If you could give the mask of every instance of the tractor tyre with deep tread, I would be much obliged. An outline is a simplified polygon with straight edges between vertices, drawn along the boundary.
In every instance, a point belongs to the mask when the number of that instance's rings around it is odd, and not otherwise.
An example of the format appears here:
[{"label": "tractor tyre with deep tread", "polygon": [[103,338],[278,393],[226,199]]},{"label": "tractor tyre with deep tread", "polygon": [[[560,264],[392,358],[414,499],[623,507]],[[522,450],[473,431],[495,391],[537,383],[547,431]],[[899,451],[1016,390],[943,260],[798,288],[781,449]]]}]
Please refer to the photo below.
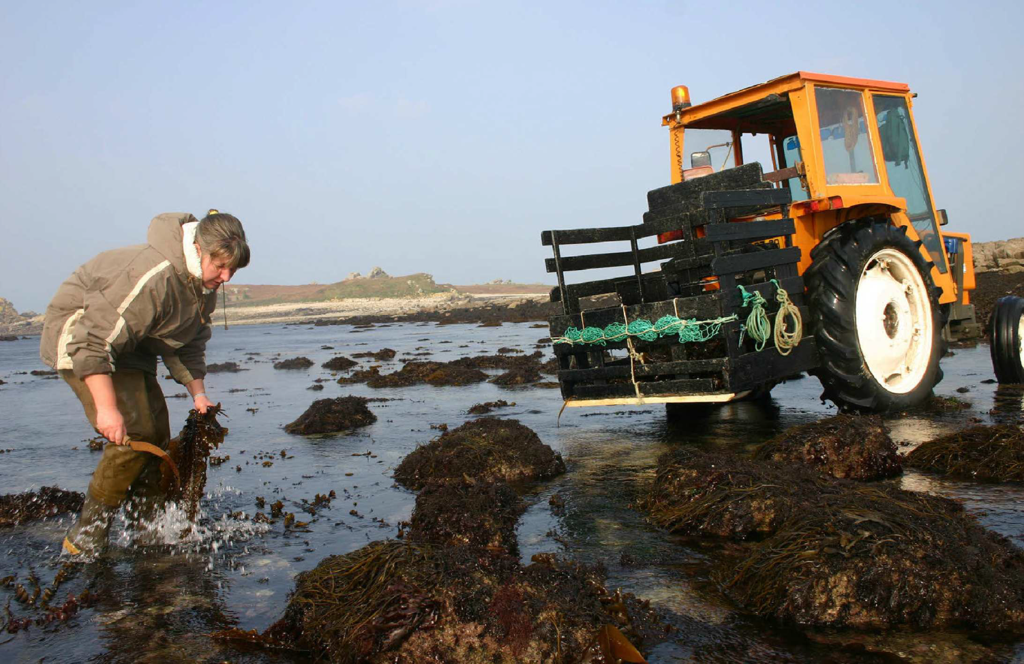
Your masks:
[{"label": "tractor tyre with deep tread", "polygon": [[1005,384],[1017,384],[1024,383],[1024,298],[1013,296],[1005,296],[997,301],[992,314],[990,328],[990,349],[994,369],[998,382]]},{"label": "tractor tyre with deep tread", "polygon": [[827,233],[811,252],[812,264],[804,275],[812,318],[811,324],[821,360],[816,373],[824,388],[823,396],[842,408],[880,412],[916,406],[930,396],[933,386],[943,378],[939,363],[946,349],[941,334],[946,319],[938,302],[940,292],[930,276],[934,264],[921,256],[921,242],[908,238],[905,228],[896,226],[886,218],[868,218],[845,223]]}]

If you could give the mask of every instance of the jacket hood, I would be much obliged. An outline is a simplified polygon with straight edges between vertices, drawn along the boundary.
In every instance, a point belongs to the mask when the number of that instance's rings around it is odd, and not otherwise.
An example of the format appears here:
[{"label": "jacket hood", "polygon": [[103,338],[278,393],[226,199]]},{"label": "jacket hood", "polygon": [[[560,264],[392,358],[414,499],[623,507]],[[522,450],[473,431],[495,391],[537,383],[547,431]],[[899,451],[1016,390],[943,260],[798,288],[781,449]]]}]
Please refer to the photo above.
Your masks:
[{"label": "jacket hood", "polygon": [[163,213],[153,218],[150,223],[147,236],[147,243],[154,248],[170,261],[172,265],[182,278],[187,280],[190,274],[183,248],[183,232],[182,225],[199,221],[191,213]]}]

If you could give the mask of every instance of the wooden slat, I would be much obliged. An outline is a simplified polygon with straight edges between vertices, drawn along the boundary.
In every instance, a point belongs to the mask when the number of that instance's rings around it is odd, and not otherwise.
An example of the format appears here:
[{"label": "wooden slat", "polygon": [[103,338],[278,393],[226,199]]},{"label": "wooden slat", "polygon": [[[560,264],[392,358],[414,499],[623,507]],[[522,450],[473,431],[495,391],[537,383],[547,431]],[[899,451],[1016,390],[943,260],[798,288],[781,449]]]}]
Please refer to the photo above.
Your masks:
[{"label": "wooden slat", "polygon": [[[711,379],[687,379],[679,380],[638,383],[642,395],[653,395],[676,394],[681,395],[706,393],[715,390],[715,381]],[[632,383],[625,383],[616,385],[596,386],[574,385],[574,397],[581,398],[598,398],[635,396],[636,391]]]},{"label": "wooden slat", "polygon": [[652,211],[700,200],[700,193],[714,190],[752,188],[762,183],[762,166],[757,162],[752,162],[738,167],[724,170],[701,178],[685,181],[650,191],[647,195],[649,209]]},{"label": "wooden slat", "polygon": [[558,376],[559,380],[567,380],[583,382],[588,382],[598,377],[605,378],[628,377],[635,374],[638,378],[662,375],[682,375],[720,371],[729,366],[729,361],[726,357],[700,360],[667,362],[648,364],[635,364],[633,368],[627,365],[617,366],[607,366],[602,369],[582,369],[559,371]]},{"label": "wooden slat", "polygon": [[[633,266],[636,260],[642,263],[664,260],[687,254],[686,249],[679,243],[671,243],[638,250],[634,259],[633,251],[613,252],[566,257],[561,256],[561,268],[563,272],[577,271],[612,267]],[[544,259],[547,272],[556,272],[556,264],[554,259]],[[560,232],[558,244],[562,244]]]},{"label": "wooden slat", "polygon": [[[804,301],[804,283],[802,277],[796,276],[779,280],[780,286],[785,290],[794,304],[802,305]],[[749,292],[758,291],[769,304],[767,308],[771,311],[777,311],[776,294],[776,286],[768,281],[743,287]],[[736,289],[729,293],[725,294],[725,305],[727,311],[737,307],[742,303],[742,294]]]},{"label": "wooden slat", "polygon": [[715,224],[707,225],[706,230],[706,239],[713,242],[743,240],[758,240],[790,235],[795,232],[795,225],[792,219],[779,219],[777,220],[757,221]]},{"label": "wooden slat", "polygon": [[797,263],[800,259],[801,253],[799,247],[788,248],[729,255],[716,258],[711,262],[712,271],[716,274],[734,274],[789,263]]},{"label": "wooden slat", "polygon": [[819,358],[814,338],[808,335],[803,338],[798,346],[787,356],[780,355],[775,347],[769,343],[763,351],[747,353],[734,360],[729,377],[729,388],[735,391],[751,389],[768,382],[775,382],[799,372],[812,370],[819,365]]},{"label": "wooden slat", "polygon": [[[557,230],[559,245],[581,244],[619,241],[628,241],[631,236],[631,227],[626,226],[622,227],[592,228]],[[543,231],[541,235],[542,246],[548,246],[552,245],[551,236],[552,231]]]},{"label": "wooden slat", "polygon": [[732,190],[726,191],[712,191],[704,192],[701,196],[702,206],[706,209],[714,209],[744,207],[769,207],[791,203],[791,192],[787,189],[765,189]]},{"label": "wooden slat", "polygon": [[[635,281],[634,277],[617,277],[603,280],[598,280],[567,285],[566,289],[570,300],[597,295],[616,292],[616,283],[623,281]],[[664,275],[660,272],[654,272],[643,275],[644,280],[649,282],[664,281]],[[560,295],[555,288],[551,293],[551,302],[560,301]]]}]

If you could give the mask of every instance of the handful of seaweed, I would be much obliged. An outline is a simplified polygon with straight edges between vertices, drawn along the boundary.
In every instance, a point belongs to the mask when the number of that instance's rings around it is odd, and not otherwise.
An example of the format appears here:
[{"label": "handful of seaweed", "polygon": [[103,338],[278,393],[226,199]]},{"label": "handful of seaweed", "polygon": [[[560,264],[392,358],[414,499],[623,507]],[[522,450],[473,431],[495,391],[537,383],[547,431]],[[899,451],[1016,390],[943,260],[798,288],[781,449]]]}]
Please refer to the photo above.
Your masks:
[{"label": "handful of seaweed", "polygon": [[194,521],[197,514],[200,500],[204,492],[207,476],[207,462],[213,452],[223,441],[229,430],[217,422],[216,416],[222,413],[222,407],[218,404],[208,409],[204,415],[194,409],[190,410],[186,423],[178,437],[170,441],[168,453],[178,467],[181,480],[180,488],[175,489],[171,481],[170,469],[163,465],[163,483],[168,495],[169,499],[182,502],[185,506],[189,520]]}]

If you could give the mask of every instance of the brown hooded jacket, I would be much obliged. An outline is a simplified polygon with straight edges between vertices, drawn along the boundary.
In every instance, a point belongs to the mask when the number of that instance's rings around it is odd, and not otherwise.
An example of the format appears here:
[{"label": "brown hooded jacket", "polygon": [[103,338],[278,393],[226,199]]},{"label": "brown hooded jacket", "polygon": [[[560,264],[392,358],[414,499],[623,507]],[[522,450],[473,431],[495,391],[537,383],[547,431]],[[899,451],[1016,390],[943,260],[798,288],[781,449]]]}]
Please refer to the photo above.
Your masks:
[{"label": "brown hooded jacket", "polygon": [[72,369],[79,378],[94,374],[110,373],[119,368],[138,369],[156,375],[156,357],[160,355],[176,381],[185,384],[206,375],[205,346],[211,335],[210,318],[216,303],[216,290],[204,292],[198,258],[191,241],[194,234],[195,217],[187,213],[164,213],[151,220],[145,245],[137,245],[103,252],[77,269],[60,287],[46,310],[40,353],[44,362],[55,369]]}]

